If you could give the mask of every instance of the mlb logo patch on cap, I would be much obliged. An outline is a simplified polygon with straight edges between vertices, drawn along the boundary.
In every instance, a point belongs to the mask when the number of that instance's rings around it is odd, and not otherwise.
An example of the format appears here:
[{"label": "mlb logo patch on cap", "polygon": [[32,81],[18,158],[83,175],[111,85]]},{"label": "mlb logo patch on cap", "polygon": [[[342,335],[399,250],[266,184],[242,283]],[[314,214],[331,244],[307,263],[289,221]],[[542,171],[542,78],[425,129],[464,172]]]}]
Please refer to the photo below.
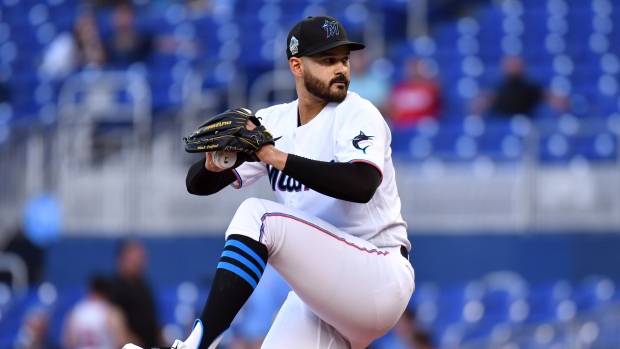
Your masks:
[{"label": "mlb logo patch on cap", "polygon": [[289,49],[292,55],[294,55],[298,53],[298,47],[299,43],[297,39],[296,39],[293,35],[289,41]]}]

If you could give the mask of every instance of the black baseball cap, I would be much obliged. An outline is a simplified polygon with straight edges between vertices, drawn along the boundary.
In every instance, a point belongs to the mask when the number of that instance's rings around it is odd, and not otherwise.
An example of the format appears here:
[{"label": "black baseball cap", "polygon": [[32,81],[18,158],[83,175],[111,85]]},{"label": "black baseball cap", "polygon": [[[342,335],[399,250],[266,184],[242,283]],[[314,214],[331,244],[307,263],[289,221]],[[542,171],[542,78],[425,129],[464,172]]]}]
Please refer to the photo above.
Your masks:
[{"label": "black baseball cap", "polygon": [[287,39],[287,49],[286,49],[288,60],[292,57],[310,56],[342,45],[348,45],[351,51],[364,49],[365,45],[360,43],[349,41],[346,33],[341,23],[333,17],[325,16],[318,16],[314,17],[309,17],[301,21],[294,26],[289,33]]}]

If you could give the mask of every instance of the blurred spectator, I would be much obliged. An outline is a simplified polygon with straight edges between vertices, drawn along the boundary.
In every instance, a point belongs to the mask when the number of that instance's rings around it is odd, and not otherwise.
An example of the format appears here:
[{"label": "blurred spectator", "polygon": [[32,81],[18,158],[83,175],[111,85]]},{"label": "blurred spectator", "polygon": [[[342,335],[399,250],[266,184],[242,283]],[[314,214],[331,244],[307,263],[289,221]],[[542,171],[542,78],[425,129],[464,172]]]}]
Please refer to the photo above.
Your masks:
[{"label": "blurred spectator", "polygon": [[469,112],[475,114],[481,115],[487,113],[491,115],[506,116],[512,116],[516,114],[522,114],[531,116],[542,101],[549,103],[556,111],[566,111],[568,104],[567,99],[564,97],[546,89],[532,81],[526,76],[525,69],[525,62],[521,57],[511,55],[503,58],[501,66],[503,75],[499,84],[495,87],[493,91],[485,91],[473,99],[469,107]]},{"label": "blurred spectator", "polygon": [[188,15],[194,18],[199,18],[205,16],[211,16],[213,13],[214,5],[211,0],[187,0],[186,3],[188,10]]},{"label": "blurred spectator", "polygon": [[105,41],[105,48],[109,66],[115,68],[124,69],[129,68],[132,64],[144,61],[152,51],[153,47],[153,41],[151,36],[147,33],[138,29],[136,21],[136,14],[132,5],[126,4],[121,4],[114,7],[112,11],[112,31],[111,36]]},{"label": "blurred spectator", "polygon": [[414,346],[415,349],[431,349],[435,348],[431,334],[429,332],[419,331],[413,334],[414,338],[413,340]]},{"label": "blurred spectator", "polygon": [[55,349],[60,347],[51,341],[49,333],[50,317],[48,310],[40,306],[34,306],[26,312],[22,320],[22,324],[17,334],[16,340],[14,344],[14,349]]},{"label": "blurred spectator", "polygon": [[434,75],[427,61],[415,57],[411,57],[404,62],[404,70],[405,78],[401,81],[396,83],[391,90],[385,115],[391,126],[398,128],[413,126],[420,120],[426,118],[438,118],[440,113],[441,105],[441,94],[439,84],[434,77]]},{"label": "blurred spectator", "polygon": [[129,331],[123,311],[109,302],[110,282],[99,276],[94,276],[89,283],[89,290],[85,297],[71,309],[65,321],[62,335],[63,349],[116,349],[120,348],[125,344],[137,340]]},{"label": "blurred spectator", "polygon": [[384,77],[377,75],[371,68],[371,60],[363,50],[353,52],[350,57],[350,81],[349,90],[356,93],[372,102],[380,111],[383,111],[390,88],[388,80]]},{"label": "blurred spectator", "polygon": [[150,288],[145,279],[145,274],[147,266],[147,251],[141,242],[137,240],[123,241],[119,249],[117,257],[117,276],[112,280],[111,301],[122,309],[125,315],[129,329],[138,338],[133,343],[144,348],[157,347],[161,341],[160,327],[156,320],[158,317],[156,305]]},{"label": "blurred spectator", "polygon": [[54,80],[61,80],[65,78],[74,71],[84,67],[103,67],[106,62],[105,52],[102,43],[94,14],[89,10],[84,10],[77,18],[72,32],[64,32],[57,36],[49,45],[44,54],[40,70],[44,75]]}]

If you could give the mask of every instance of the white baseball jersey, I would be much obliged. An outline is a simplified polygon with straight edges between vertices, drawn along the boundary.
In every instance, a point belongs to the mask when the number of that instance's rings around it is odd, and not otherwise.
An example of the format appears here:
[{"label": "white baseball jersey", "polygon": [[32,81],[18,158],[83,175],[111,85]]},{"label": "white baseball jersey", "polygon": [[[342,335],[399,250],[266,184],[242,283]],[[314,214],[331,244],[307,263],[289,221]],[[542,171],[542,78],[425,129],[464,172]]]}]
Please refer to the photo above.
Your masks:
[{"label": "white baseball jersey", "polygon": [[274,106],[257,112],[263,123],[275,137],[283,136],[276,143],[276,147],[285,152],[320,161],[351,162],[363,162],[373,165],[381,172],[382,181],[370,202],[363,204],[336,199],[316,192],[272,167],[259,162],[245,163],[236,169],[237,181],[231,185],[238,188],[254,183],[263,176],[267,176],[278,202],[253,198],[245,200],[239,207],[226,232],[227,239],[232,235],[244,235],[264,244],[269,252],[268,262],[286,281],[293,291],[285,301],[262,345],[262,349],[299,348],[358,349],[365,348],[375,339],[386,333],[397,321],[406,307],[414,289],[414,271],[410,263],[401,253],[401,246],[410,247],[406,232],[406,224],[402,219],[391,156],[389,128],[378,111],[371,103],[350,92],[342,103],[328,103],[317,116],[305,125],[298,126],[297,116],[298,102]]},{"label": "white baseball jersey", "polygon": [[256,114],[269,131],[276,137],[283,137],[274,144],[278,150],[315,160],[342,162],[363,162],[373,165],[381,172],[382,181],[371,200],[365,204],[350,202],[333,198],[312,190],[274,168],[259,162],[245,163],[234,171],[239,179],[231,185],[237,189],[252,184],[261,177],[267,176],[278,203],[300,210],[319,218],[347,233],[364,239],[380,247],[405,246],[410,250],[410,244],[407,238],[406,227],[400,212],[401,206],[396,185],[394,169],[391,158],[391,134],[388,126],[380,113],[372,104],[355,93],[349,91],[343,103],[328,103],[317,116],[305,125],[298,126],[298,101],[274,106],[260,110]]},{"label": "white baseball jersey", "polygon": [[70,344],[72,348],[81,349],[112,349],[116,348],[118,344],[115,336],[110,327],[110,316],[111,308],[107,301],[96,299],[87,299],[77,303],[72,310],[66,327],[67,335],[72,339]]}]

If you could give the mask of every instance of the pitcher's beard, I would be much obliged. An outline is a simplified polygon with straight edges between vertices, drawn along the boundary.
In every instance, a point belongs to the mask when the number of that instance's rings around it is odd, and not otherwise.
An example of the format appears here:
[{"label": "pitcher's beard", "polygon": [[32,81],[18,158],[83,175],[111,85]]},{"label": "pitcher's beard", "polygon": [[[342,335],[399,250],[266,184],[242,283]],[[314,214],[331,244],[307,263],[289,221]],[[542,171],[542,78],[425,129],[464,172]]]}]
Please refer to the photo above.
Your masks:
[{"label": "pitcher's beard", "polygon": [[[350,81],[343,74],[334,78],[327,84],[322,81],[307,71],[304,72],[304,86],[313,95],[327,102],[342,102],[346,97]],[[331,90],[332,85],[338,82],[344,82],[344,87],[338,86],[335,91]]]}]

